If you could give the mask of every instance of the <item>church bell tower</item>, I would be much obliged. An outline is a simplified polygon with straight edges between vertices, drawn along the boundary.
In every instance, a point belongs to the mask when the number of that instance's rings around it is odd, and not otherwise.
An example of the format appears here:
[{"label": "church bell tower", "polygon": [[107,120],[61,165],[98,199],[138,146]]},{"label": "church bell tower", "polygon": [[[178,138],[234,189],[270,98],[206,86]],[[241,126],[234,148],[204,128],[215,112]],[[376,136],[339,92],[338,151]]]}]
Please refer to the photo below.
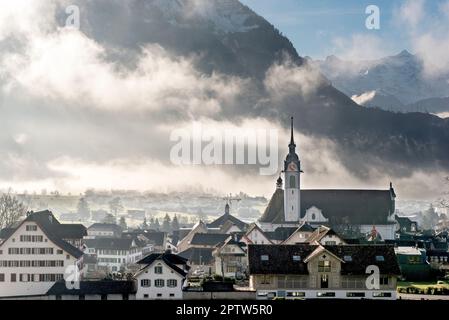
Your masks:
[{"label": "church bell tower", "polygon": [[291,119],[291,138],[289,146],[289,152],[284,163],[284,181],[285,185],[284,198],[284,214],[285,222],[299,222],[301,214],[300,197],[300,174],[302,173],[300,161],[298,156],[296,153],[296,145],[294,141],[294,133],[293,116]]}]

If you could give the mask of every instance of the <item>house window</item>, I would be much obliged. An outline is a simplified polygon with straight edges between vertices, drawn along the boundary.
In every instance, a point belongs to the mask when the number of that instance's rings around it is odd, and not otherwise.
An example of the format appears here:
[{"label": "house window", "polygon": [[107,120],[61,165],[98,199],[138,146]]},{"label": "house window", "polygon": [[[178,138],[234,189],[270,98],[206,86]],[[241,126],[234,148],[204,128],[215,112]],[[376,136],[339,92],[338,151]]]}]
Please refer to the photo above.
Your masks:
[{"label": "house window", "polygon": [[150,287],[151,285],[151,280],[147,279],[142,279],[141,282],[141,286],[144,287]]},{"label": "house window", "polygon": [[167,282],[167,286],[171,288],[177,287],[177,280],[175,279],[169,279]]},{"label": "house window", "polygon": [[62,296],[61,295],[57,295],[56,298],[56,300],[62,300]]},{"label": "house window", "polygon": [[12,273],[14,274],[11,274],[11,282],[16,282],[17,280],[16,274]]},{"label": "house window", "polygon": [[57,249],[57,253],[58,255],[62,255],[63,254],[63,250],[59,249]]},{"label": "house window", "polygon": [[154,284],[156,288],[157,287],[161,288],[159,287],[164,287],[165,283],[166,282],[162,279],[156,279]]},{"label": "house window", "polygon": [[27,225],[26,227],[26,231],[37,231],[37,226],[35,225]]},{"label": "house window", "polygon": [[235,273],[237,272],[237,268],[236,266],[228,265],[226,268],[226,272],[229,273]]},{"label": "house window", "polygon": [[318,266],[318,272],[331,272],[331,262],[327,260],[323,261],[319,261]]},{"label": "house window", "polygon": [[316,220],[316,216],[314,212],[311,217],[312,220]]},{"label": "house window", "polygon": [[0,274],[0,282],[4,282],[5,280],[5,274]]},{"label": "house window", "polygon": [[271,279],[270,276],[264,275],[263,275],[261,279],[261,282],[260,283],[265,285],[269,285],[271,283]]},{"label": "house window", "polygon": [[144,294],[144,299],[148,299],[149,297],[149,295],[148,294]]},{"label": "house window", "polygon": [[389,278],[387,276],[383,276],[381,277],[380,278],[380,285],[388,285],[389,283]]},{"label": "house window", "polygon": [[162,266],[155,266],[154,271],[155,274],[162,274],[163,272]]},{"label": "house window", "polygon": [[294,188],[292,189],[296,188],[296,181],[295,176],[290,176],[290,188]]},{"label": "house window", "polygon": [[162,295],[163,294],[159,293],[158,292],[157,297],[162,297]]},{"label": "house window", "polygon": [[122,299],[125,300],[129,300],[129,294],[122,294]]},{"label": "house window", "polygon": [[325,245],[330,246],[335,246],[337,244],[336,241],[325,241]]},{"label": "house window", "polygon": [[174,293],[170,293],[170,297],[174,297],[176,295]]},{"label": "house window", "polygon": [[69,260],[70,259],[70,255],[66,255],[66,259]]},{"label": "house window", "polygon": [[269,256],[267,255],[261,255],[261,261],[268,261],[269,260]]}]

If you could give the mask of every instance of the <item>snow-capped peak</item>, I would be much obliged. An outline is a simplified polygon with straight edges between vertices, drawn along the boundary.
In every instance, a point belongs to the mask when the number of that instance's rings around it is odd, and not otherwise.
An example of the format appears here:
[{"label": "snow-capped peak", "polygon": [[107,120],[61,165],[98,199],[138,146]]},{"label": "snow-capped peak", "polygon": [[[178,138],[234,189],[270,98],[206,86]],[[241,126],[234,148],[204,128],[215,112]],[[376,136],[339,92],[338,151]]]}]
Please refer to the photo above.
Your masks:
[{"label": "snow-capped peak", "polygon": [[245,32],[258,27],[257,25],[248,22],[248,18],[251,18],[252,12],[237,0],[153,0],[151,3],[159,8],[170,23],[174,24],[181,25],[180,18],[183,20],[195,20],[199,19],[203,20],[208,24],[212,23],[216,33],[228,33]]}]

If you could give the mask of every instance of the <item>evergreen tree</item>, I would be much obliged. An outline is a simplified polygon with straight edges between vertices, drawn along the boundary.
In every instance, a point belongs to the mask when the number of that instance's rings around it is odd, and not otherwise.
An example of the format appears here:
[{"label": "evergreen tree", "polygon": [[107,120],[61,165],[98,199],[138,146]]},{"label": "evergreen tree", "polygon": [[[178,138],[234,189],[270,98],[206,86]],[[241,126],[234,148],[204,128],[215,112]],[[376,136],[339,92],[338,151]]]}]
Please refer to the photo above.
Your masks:
[{"label": "evergreen tree", "polygon": [[158,218],[156,218],[154,224],[154,229],[158,231],[159,231],[160,227],[160,224]]},{"label": "evergreen tree", "polygon": [[155,230],[155,221],[153,217],[150,219],[150,221],[149,228]]},{"label": "evergreen tree", "polygon": [[171,220],[168,214],[166,214],[164,218],[163,224],[162,227],[162,231],[165,232],[170,232],[171,230]]},{"label": "evergreen tree", "polygon": [[148,225],[147,222],[146,217],[145,217],[142,224],[141,225],[141,229],[146,230],[148,229]]},{"label": "evergreen tree", "polygon": [[180,226],[179,225],[178,219],[176,214],[172,221],[171,225],[172,231],[179,230]]}]

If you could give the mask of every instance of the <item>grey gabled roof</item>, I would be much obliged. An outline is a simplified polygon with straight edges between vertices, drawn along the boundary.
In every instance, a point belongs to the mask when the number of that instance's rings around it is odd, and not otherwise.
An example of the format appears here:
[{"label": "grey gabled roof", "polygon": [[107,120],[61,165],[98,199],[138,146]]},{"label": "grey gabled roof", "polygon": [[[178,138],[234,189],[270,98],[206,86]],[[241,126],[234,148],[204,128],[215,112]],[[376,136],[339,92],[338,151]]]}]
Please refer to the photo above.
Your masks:
[{"label": "grey gabled roof", "polygon": [[212,253],[214,249],[215,248],[201,248],[191,247],[180,253],[178,255],[186,259],[191,263],[198,265],[206,265],[211,264],[214,260]]},{"label": "grey gabled roof", "polygon": [[[316,245],[298,244],[296,245],[248,245],[248,254],[249,270],[250,274],[308,274],[307,265],[303,260],[308,256],[319,246]],[[294,260],[292,256],[299,256],[300,260]],[[261,256],[267,256],[268,260],[262,260]]]},{"label": "grey gabled roof", "polygon": [[99,281],[80,281],[80,289],[68,289],[66,285],[65,281],[59,281],[54,284],[48,291],[45,295],[92,295],[115,294],[133,294],[137,292],[134,281],[126,281],[104,280]]},{"label": "grey gabled roof", "polygon": [[[330,224],[350,223],[355,224],[376,224],[389,223],[388,218],[394,211],[394,191],[390,189],[388,190],[301,190],[300,196],[301,204],[301,218],[303,218],[307,210],[314,206],[321,210],[324,216],[329,219]],[[259,221],[265,223],[284,223],[284,190],[278,188],[273,195],[264,213]]]},{"label": "grey gabled roof", "polygon": [[138,264],[142,264],[146,266],[141,269],[141,271],[158,260],[162,260],[165,263],[171,268],[182,276],[186,276],[187,272],[176,265],[184,265],[187,271],[189,268],[187,265],[187,259],[181,256],[177,255],[167,252],[163,253],[153,253],[145,257],[136,263]]},{"label": "grey gabled roof", "polygon": [[55,244],[60,248],[68,253],[78,259],[83,255],[82,251],[76,248],[67,242],[63,240],[62,236],[66,235],[64,228],[61,228],[62,224],[56,219],[51,211],[46,210],[39,212],[31,212],[27,213],[27,217],[21,222],[17,228],[12,231],[8,231],[8,236],[2,241],[4,242],[13,235],[16,230],[24,223],[29,222],[35,222],[48,238],[51,241]]},{"label": "grey gabled roof", "polygon": [[218,228],[222,227],[225,223],[229,221],[230,222],[237,226],[240,230],[244,230],[246,229],[248,225],[231,214],[226,213],[221,216],[212,222],[206,225],[210,228]]},{"label": "grey gabled roof", "polygon": [[101,249],[114,250],[129,250],[132,248],[133,242],[134,239],[130,238],[105,238],[101,238],[89,239],[85,239],[84,244],[89,248]]},{"label": "grey gabled roof", "polygon": [[200,245],[211,246],[215,246],[221,243],[227,239],[230,236],[226,234],[210,233],[196,233],[193,237],[190,243],[192,245]]}]

